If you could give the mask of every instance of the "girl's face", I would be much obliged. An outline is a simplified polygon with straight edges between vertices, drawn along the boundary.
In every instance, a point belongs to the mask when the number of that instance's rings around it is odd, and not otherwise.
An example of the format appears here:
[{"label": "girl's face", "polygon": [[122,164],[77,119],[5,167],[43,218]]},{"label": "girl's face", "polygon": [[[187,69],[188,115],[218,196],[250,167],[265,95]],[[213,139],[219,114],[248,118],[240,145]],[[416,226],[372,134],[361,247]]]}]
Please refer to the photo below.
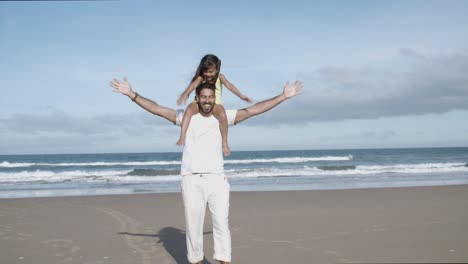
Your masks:
[{"label": "girl's face", "polygon": [[218,71],[217,70],[215,67],[211,67],[201,73],[203,74],[203,78],[208,81],[214,81],[214,77],[215,77]]}]

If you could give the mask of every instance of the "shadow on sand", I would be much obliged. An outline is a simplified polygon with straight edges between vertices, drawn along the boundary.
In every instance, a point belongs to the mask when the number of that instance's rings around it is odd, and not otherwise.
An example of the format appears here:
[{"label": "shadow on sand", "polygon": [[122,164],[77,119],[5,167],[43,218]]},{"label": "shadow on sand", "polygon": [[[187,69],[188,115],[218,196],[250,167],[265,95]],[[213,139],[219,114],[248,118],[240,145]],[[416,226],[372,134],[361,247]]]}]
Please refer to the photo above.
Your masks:
[{"label": "shadow on sand", "polygon": [[[160,230],[158,234],[144,234],[124,232],[119,232],[119,234],[124,235],[150,237],[160,238],[159,239],[158,243],[162,243],[162,244],[165,249],[172,257],[178,264],[190,264],[187,259],[186,240],[184,231],[173,227],[165,227]],[[205,258],[202,263],[205,264],[212,264]],[[213,233],[211,232],[204,232],[204,235]]]}]

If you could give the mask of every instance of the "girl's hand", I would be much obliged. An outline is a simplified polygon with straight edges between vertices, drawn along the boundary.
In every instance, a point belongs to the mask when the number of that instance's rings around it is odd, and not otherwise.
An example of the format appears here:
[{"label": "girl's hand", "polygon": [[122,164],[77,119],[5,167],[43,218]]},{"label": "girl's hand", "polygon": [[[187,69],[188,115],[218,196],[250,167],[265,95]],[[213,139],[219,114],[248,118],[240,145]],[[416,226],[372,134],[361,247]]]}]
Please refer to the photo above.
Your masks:
[{"label": "girl's hand", "polygon": [[241,95],[240,98],[245,101],[251,104],[254,102],[248,97],[244,95]]},{"label": "girl's hand", "polygon": [[113,92],[118,92],[127,96],[129,96],[133,91],[130,84],[126,78],[125,76],[124,79],[123,77],[124,82],[122,82],[115,78],[110,82],[110,86],[114,88]]}]

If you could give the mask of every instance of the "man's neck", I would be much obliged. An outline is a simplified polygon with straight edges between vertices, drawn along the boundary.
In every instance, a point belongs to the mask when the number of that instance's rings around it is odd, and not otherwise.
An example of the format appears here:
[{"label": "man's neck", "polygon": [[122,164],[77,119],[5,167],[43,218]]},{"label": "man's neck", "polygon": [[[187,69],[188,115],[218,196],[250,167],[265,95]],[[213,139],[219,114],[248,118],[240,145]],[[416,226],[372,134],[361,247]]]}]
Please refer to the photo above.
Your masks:
[{"label": "man's neck", "polygon": [[207,118],[212,116],[213,115],[213,111],[211,111],[208,113],[203,112],[200,108],[199,110],[199,114],[202,115],[202,116]]}]

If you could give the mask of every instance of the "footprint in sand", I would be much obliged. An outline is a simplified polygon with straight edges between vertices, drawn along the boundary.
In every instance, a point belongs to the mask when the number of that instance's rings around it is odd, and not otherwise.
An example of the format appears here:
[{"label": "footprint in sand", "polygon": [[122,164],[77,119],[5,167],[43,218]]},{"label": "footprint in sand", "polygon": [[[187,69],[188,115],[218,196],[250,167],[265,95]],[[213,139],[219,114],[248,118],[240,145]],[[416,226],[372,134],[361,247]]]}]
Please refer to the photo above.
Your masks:
[{"label": "footprint in sand", "polygon": [[132,235],[142,233],[141,229],[139,227],[140,223],[128,215],[120,211],[105,207],[93,206],[87,206],[79,205],[77,206],[93,209],[105,214],[109,216],[116,221],[119,225],[119,230],[121,235],[125,235],[124,238],[127,245],[131,248],[133,252],[140,255],[142,259],[142,264],[148,264],[157,263],[161,264],[170,262],[170,257],[165,250],[164,250],[159,246],[150,238],[145,238],[144,236]]},{"label": "footprint in sand", "polygon": [[17,233],[16,235],[16,239],[19,240],[29,240],[32,236],[32,234],[21,233]]},{"label": "footprint in sand", "polygon": [[10,240],[13,236],[12,228],[10,226],[6,225],[0,225],[0,235],[3,240]]},{"label": "footprint in sand", "polygon": [[71,261],[74,259],[69,255],[73,255],[76,253],[80,250],[80,247],[73,245],[73,241],[72,240],[60,239],[48,239],[50,240],[45,240],[41,242],[45,244],[53,249],[53,256],[57,257],[58,258],[57,263],[66,263]]}]

